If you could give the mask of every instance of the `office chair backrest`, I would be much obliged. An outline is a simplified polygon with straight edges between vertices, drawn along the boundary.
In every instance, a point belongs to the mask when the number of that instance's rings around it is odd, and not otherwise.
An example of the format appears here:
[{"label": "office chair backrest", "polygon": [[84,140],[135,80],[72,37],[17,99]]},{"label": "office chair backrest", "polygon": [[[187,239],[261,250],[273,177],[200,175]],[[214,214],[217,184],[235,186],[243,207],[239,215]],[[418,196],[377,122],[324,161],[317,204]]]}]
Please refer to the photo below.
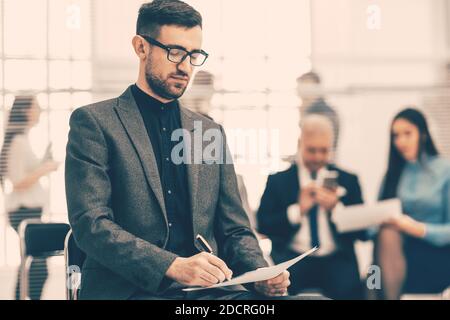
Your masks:
[{"label": "office chair backrest", "polygon": [[27,219],[22,221],[19,227],[19,231],[21,258],[21,262],[20,271],[21,275],[20,280],[20,299],[23,300],[29,299],[29,274],[32,258],[46,258],[52,256],[63,255],[65,237],[70,229],[69,225],[65,223],[45,223],[38,219]]},{"label": "office chair backrest", "polygon": [[78,247],[73,236],[72,230],[70,230],[66,236],[65,245],[66,276],[67,300],[77,300],[79,291],[81,284],[81,274],[84,262],[86,258],[86,254]]},{"label": "office chair backrest", "polygon": [[65,223],[45,223],[39,220],[32,219],[28,220],[24,220],[19,227],[23,249],[22,253],[24,256],[43,257],[62,254],[64,249],[64,241],[67,234],[70,229],[69,225]]}]

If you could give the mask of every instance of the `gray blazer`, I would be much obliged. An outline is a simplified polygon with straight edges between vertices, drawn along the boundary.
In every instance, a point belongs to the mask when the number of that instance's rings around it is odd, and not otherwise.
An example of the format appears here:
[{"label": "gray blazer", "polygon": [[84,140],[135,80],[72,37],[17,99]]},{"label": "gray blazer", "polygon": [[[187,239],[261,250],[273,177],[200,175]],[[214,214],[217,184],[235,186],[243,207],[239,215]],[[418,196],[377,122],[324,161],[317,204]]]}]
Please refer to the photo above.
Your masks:
[{"label": "gray blazer", "polygon": [[[140,289],[157,296],[163,293],[161,286],[167,270],[177,256],[165,249],[169,230],[161,183],[154,153],[141,116],[129,87],[120,97],[83,107],[74,111],[70,119],[70,128],[65,166],[65,179],[69,219],[76,242],[87,256],[82,272],[81,299],[127,299]],[[193,221],[193,235],[202,234],[211,245],[213,249],[227,264],[235,275],[267,265],[241,203],[233,164],[200,164],[187,164],[187,171]],[[227,152],[226,138],[221,126],[207,118],[180,107],[182,127],[190,133],[193,142],[194,130],[194,121],[202,121],[203,132],[211,128],[219,129],[223,138],[222,152]],[[203,149],[209,143],[203,141]]]}]

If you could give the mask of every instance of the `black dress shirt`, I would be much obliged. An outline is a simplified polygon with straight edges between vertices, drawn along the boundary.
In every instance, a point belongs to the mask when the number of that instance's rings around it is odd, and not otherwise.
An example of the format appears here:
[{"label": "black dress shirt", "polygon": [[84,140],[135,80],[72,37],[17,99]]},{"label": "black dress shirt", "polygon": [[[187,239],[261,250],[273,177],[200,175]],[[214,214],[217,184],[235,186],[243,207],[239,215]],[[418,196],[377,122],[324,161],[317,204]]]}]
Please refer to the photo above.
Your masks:
[{"label": "black dress shirt", "polygon": [[167,212],[169,224],[169,240],[165,250],[167,250],[184,257],[192,256],[195,252],[193,242],[193,236],[192,215],[190,207],[190,195],[188,187],[186,165],[182,163],[178,165],[171,160],[171,154],[173,147],[180,143],[179,141],[171,141],[171,136],[173,131],[182,128],[181,122],[179,105],[177,100],[165,104],[150,96],[137,87],[137,85],[132,85],[132,92],[143,119],[155,155],[164,196],[164,200]]}]

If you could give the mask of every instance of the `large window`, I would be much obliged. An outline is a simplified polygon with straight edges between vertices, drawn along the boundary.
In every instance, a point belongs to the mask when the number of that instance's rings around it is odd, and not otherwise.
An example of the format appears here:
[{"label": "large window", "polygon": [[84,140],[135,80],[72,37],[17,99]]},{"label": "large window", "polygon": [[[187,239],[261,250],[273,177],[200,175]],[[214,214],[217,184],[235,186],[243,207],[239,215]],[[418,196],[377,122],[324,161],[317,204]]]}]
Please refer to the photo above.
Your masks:
[{"label": "large window", "polygon": [[[43,154],[47,146],[51,141],[54,158],[59,161],[64,161],[68,129],[68,119],[73,108],[91,102],[92,79],[91,74],[91,0],[2,0],[0,6],[0,127],[2,141],[9,110],[17,94],[33,94],[37,96],[43,112],[39,124],[30,131],[32,146],[37,155]],[[67,215],[64,186],[64,168],[62,163],[61,168],[48,179],[43,179],[43,183],[49,187],[49,209],[47,213],[53,220],[65,220]],[[0,264],[10,264],[17,254],[13,230],[8,228],[7,215],[3,213],[0,225]]]}]

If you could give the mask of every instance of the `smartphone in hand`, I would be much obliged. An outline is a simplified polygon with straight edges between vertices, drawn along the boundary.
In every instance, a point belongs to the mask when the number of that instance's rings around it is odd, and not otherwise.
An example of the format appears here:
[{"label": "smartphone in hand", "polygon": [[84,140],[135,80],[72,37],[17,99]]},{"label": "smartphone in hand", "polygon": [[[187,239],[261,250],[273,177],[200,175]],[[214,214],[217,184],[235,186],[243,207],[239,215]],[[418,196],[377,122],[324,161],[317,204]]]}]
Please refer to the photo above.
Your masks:
[{"label": "smartphone in hand", "polygon": [[323,182],[322,187],[327,189],[331,191],[336,191],[338,187],[338,172],[334,171],[329,171],[327,175],[324,179]]}]

